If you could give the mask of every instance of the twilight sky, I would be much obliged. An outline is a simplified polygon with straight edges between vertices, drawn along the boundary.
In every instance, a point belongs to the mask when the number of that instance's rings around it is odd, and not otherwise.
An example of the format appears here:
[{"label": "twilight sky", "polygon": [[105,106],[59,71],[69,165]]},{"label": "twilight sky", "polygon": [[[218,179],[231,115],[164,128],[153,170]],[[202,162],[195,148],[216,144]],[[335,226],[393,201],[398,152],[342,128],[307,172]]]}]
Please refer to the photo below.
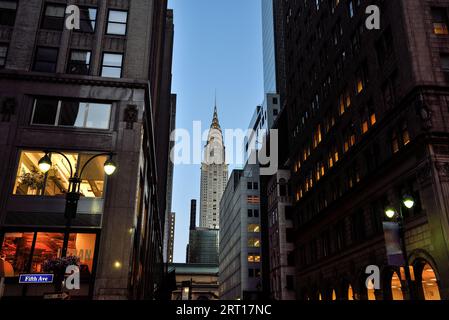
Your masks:
[{"label": "twilight sky", "polygon": [[[202,121],[202,131],[209,127],[212,119],[215,90],[217,94],[217,103],[221,128],[240,128],[246,130],[256,106],[263,102],[263,82],[261,5],[260,0],[169,0],[169,7],[174,9],[175,38],[172,92],[178,94],[177,113],[177,128],[182,128],[192,132],[193,121]],[[174,262],[185,262],[186,250],[188,239],[190,199],[198,199],[197,222],[199,214],[200,173],[200,165],[175,165],[172,211],[176,212],[175,243]],[[235,167],[231,164],[230,171]]]}]

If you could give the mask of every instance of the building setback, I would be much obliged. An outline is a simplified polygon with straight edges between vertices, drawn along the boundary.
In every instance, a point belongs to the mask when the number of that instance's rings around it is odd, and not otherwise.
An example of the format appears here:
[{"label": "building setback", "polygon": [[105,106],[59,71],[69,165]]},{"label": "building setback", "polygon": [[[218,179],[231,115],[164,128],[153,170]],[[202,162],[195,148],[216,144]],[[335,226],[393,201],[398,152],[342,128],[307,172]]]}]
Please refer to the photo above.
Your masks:
[{"label": "building setback", "polygon": [[[448,82],[449,48],[448,15],[449,1],[404,0],[379,2],[381,14],[381,29],[368,31],[365,27],[367,1],[340,0],[326,1],[306,1],[286,0],[278,12],[283,12],[282,34],[274,38],[285,40],[286,91],[283,109],[277,124],[281,137],[288,138],[288,144],[282,142],[281,163],[287,164],[291,172],[295,235],[296,297],[305,300],[400,299],[415,298],[433,300],[449,298],[449,247],[448,198],[449,136],[447,126],[449,115],[447,103],[449,92]],[[389,265],[382,223],[387,219],[384,212],[388,205],[404,213],[407,259],[414,273],[410,295],[398,267]],[[370,265],[378,265],[381,271],[381,290],[365,287],[365,268]],[[404,194],[414,197],[414,207],[410,210],[401,204]]]},{"label": "building setback", "polygon": [[[6,282],[5,296],[42,296],[43,292],[51,292],[51,288],[19,285],[16,277],[23,272],[41,272],[45,261],[60,257],[63,253],[79,256],[81,265],[81,290],[71,291],[71,295],[97,299],[154,299],[166,294],[163,287],[164,273],[162,246],[166,204],[168,141],[170,123],[171,63],[173,20],[166,1],[137,0],[95,1],[70,1],[81,8],[81,30],[74,31],[64,28],[65,1],[30,0],[26,1],[1,1],[0,6],[0,111],[0,239],[2,256],[15,272]],[[102,169],[107,156],[97,157],[90,162],[83,173],[77,214],[67,230],[64,210],[70,169],[79,170],[91,157],[102,153],[111,154],[119,169],[107,179]],[[52,164],[47,174],[40,173],[38,163],[48,151]]]},{"label": "building setback", "polygon": [[222,223],[220,231],[219,252],[219,285],[220,299],[225,300],[246,299],[244,300],[258,299],[262,289],[261,272],[261,248],[260,225],[259,166],[247,164],[244,170],[236,170],[232,172],[220,204],[220,213]]}]

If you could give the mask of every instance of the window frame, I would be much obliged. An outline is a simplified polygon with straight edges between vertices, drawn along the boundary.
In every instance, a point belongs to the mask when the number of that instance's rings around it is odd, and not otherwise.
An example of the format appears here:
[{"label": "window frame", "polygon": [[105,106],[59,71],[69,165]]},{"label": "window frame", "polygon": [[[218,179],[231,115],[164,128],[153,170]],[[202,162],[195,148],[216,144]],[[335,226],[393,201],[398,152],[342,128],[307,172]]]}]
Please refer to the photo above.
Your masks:
[{"label": "window frame", "polygon": [[[55,73],[57,72],[57,68],[59,55],[59,48],[57,47],[37,46],[35,50],[33,62],[33,66],[32,71],[35,72],[51,73]],[[52,72],[36,70],[36,66],[38,62],[37,58],[39,49],[49,49],[56,50],[56,59],[54,62],[54,72]],[[39,62],[51,63],[50,62],[52,61],[46,60],[39,60]]]},{"label": "window frame", "polygon": [[[19,1],[17,0],[4,0],[7,2],[11,2],[16,4],[16,6],[14,10],[14,16],[12,20],[12,24],[0,24],[1,25],[3,26],[14,27],[15,25],[16,20],[17,16],[17,11],[19,3]],[[4,11],[13,11],[10,9],[4,9]]]},{"label": "window frame", "polygon": [[[33,238],[31,246],[31,250],[28,259],[26,267],[25,273],[31,270],[31,265],[34,253],[35,245],[37,238],[37,233],[60,233],[67,234],[67,229],[59,227],[55,229],[56,228],[44,227],[39,229],[28,227],[4,227],[0,232],[0,250],[1,250],[7,234],[12,233],[33,233]],[[94,247],[94,254],[92,260],[92,269],[90,273],[90,277],[89,281],[84,282],[81,277],[81,284],[89,284],[89,286],[92,286],[94,282],[97,266],[99,256],[100,242],[100,231],[95,229],[88,229],[90,230],[74,227],[69,230],[69,236],[72,234],[88,234],[93,235],[94,233],[96,237]],[[63,252],[63,249],[68,247],[68,240],[66,243],[64,240],[63,247],[61,253]],[[11,279],[16,279],[19,277],[17,276]]]},{"label": "window frame", "polygon": [[[114,104],[114,102],[90,100],[92,101],[87,100],[67,99],[55,97],[36,96],[33,100],[33,105],[30,122],[29,124],[32,126],[49,127],[66,128],[70,129],[87,130],[92,130],[99,131],[97,130],[107,131],[111,130],[112,119]],[[108,128],[104,128],[88,127],[85,126],[89,112],[87,110],[83,124],[83,127],[69,126],[59,124],[63,101],[67,101],[90,104],[104,104],[110,105],[110,112],[108,122]],[[35,123],[33,122],[36,109],[36,104],[39,99],[43,99],[54,100],[58,102],[58,105],[54,123],[53,125]]]},{"label": "window frame", "polygon": [[[69,52],[69,58],[67,62],[67,66],[66,71],[68,74],[81,75],[90,75],[91,73],[92,52],[92,50],[73,49],[72,48]],[[88,64],[84,64],[88,66],[88,72],[86,73],[79,73],[71,72],[69,71],[71,66],[73,65],[72,56],[72,54],[75,52],[89,53],[90,55]]]},{"label": "window frame", "polygon": [[[107,17],[105,25],[105,35],[112,36],[126,37],[128,34],[129,10],[118,9],[110,8],[108,10]],[[120,22],[112,22],[110,21],[110,17],[111,11],[120,12],[125,12],[126,14],[126,23]],[[108,32],[109,26],[110,23],[114,24],[118,24],[125,25],[125,33],[123,34],[110,33]]]},{"label": "window frame", "polygon": [[[16,184],[19,177],[19,170],[21,161],[21,157],[23,153],[30,152],[39,152],[43,154],[45,153],[42,150],[30,148],[19,148],[17,153],[14,177],[14,182],[10,191],[10,196],[15,197],[24,197],[35,198],[37,197],[53,199],[60,199],[58,196],[45,194],[48,180],[49,178],[49,172],[44,173],[44,189],[42,189],[40,194],[33,195],[27,194],[16,194]],[[69,154],[77,154],[77,159],[75,164],[73,167],[74,172],[82,168],[80,167],[86,163],[81,163],[81,156],[86,155],[96,155],[100,156],[101,152],[100,151],[78,150],[73,151],[71,150],[64,150],[58,151],[65,155]],[[105,201],[106,197],[105,198],[108,182],[108,177],[106,173],[103,173],[103,182],[104,184],[101,197],[83,197],[83,199],[99,199]],[[86,180],[85,175],[81,177],[81,184]],[[52,154],[57,154],[50,151],[49,155],[51,159]],[[67,161],[66,159],[63,161]]]},{"label": "window frame", "polygon": [[[94,20],[88,19],[83,19],[80,14],[80,29],[75,29],[74,31],[78,33],[95,34],[97,30],[98,11],[98,7],[86,5],[82,5],[78,7],[80,8],[80,13],[81,15],[81,10],[86,9],[84,10],[94,9],[96,10],[95,17],[95,19]],[[81,21],[89,21],[90,23],[93,21],[95,21],[95,26],[93,31],[83,31],[81,28]]]},{"label": "window frame", "polygon": [[[66,10],[66,5],[59,3],[49,1],[44,3],[42,15],[39,28],[45,30],[57,31],[61,32],[63,31],[65,26]],[[61,28],[59,29],[46,27],[45,24],[46,18],[48,17],[46,14],[47,8],[50,6],[59,7],[64,8],[64,14],[62,18],[62,24]],[[57,19],[61,19],[60,17],[53,17],[52,15],[52,18]]]},{"label": "window frame", "polygon": [[[125,55],[124,53],[120,53],[107,51],[103,51],[102,56],[100,68],[100,77],[108,78],[119,79],[123,78],[123,71]],[[105,56],[106,54],[121,55],[122,57],[121,65],[120,67],[112,66],[105,66],[104,63]],[[120,69],[120,78],[114,77],[103,76],[103,69],[104,67]]]}]

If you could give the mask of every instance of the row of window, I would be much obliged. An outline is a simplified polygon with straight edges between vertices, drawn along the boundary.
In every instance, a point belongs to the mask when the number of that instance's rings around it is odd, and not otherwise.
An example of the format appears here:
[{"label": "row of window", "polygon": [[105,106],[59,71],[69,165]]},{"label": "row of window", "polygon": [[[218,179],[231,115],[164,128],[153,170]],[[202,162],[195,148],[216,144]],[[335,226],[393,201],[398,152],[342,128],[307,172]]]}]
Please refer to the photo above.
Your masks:
[{"label": "row of window", "polygon": [[[33,67],[33,71],[55,73],[56,71],[59,51],[58,48],[44,47],[37,47]],[[92,52],[85,50],[72,50],[70,53],[69,60],[67,66],[67,73],[83,75],[89,75],[91,67],[91,58]],[[121,78],[122,74],[123,57],[123,53],[112,53],[104,52],[102,58],[101,70],[100,77]]]},{"label": "row of window", "polygon": [[[66,5],[53,3],[45,3],[44,13],[40,25],[42,29],[62,31],[65,25],[66,11]],[[127,31],[128,13],[127,11],[121,10],[109,9],[108,11],[106,28],[105,33],[108,35],[126,35]],[[97,8],[93,7],[79,6],[80,12],[80,29],[75,31],[91,33],[96,32],[97,18]],[[18,4],[18,0],[0,0],[0,25],[14,26]]]},{"label": "row of window", "polygon": [[[338,177],[328,184],[328,192],[323,188],[319,193],[315,192],[318,199],[318,212],[324,209],[333,201],[335,201],[342,196],[345,192],[350,190],[358,184],[364,176],[372,173],[380,163],[379,156],[381,151],[377,143],[372,148],[368,148],[364,153],[364,172],[360,170],[359,162],[355,160],[350,164],[344,172],[343,189],[341,186],[341,179]],[[337,163],[333,159],[338,156],[338,152],[330,159],[327,166],[324,161],[318,161],[315,168],[311,170],[304,176],[302,181],[299,185],[295,195],[295,200],[299,201],[317,185],[321,178],[325,176],[328,170],[332,169],[331,164]],[[410,144],[411,140],[409,130],[406,122],[400,122],[390,134],[390,140],[391,154],[395,154],[402,148]]]},{"label": "row of window", "polygon": [[[338,222],[330,228],[322,232],[309,243],[299,248],[299,264],[304,267],[319,260],[340,252],[344,250],[350,246],[359,244],[370,237],[375,236],[383,231],[382,224],[384,213],[384,209],[388,202],[384,196],[383,198],[370,204],[369,208],[357,210],[352,214],[346,218]],[[412,192],[415,202],[415,208],[409,209],[402,205],[402,211],[406,219],[423,214],[419,192]]]}]

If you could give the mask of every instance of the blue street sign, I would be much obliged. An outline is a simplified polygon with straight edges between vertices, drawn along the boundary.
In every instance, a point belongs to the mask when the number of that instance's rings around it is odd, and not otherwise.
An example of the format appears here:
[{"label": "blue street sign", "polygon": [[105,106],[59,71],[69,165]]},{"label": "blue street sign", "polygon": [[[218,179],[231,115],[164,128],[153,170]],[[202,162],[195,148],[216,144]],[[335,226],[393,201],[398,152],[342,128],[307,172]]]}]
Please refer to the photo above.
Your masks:
[{"label": "blue street sign", "polygon": [[54,274],[21,274],[19,277],[19,283],[24,284],[48,284],[53,283]]}]

